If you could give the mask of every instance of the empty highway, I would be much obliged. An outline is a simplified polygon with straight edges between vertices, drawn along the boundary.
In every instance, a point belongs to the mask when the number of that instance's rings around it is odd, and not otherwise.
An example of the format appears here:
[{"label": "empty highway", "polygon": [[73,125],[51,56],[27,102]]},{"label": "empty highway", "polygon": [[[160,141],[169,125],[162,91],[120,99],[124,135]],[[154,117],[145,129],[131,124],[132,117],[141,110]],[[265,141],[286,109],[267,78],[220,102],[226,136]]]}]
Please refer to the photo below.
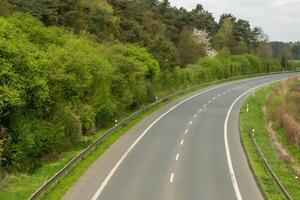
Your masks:
[{"label": "empty highway", "polygon": [[278,81],[296,74],[283,74],[264,77],[251,78],[240,80],[201,90],[185,96],[159,109],[144,119],[131,129],[108,149],[84,174],[62,199],[67,200],[201,200],[229,200],[240,199],[259,200],[263,198],[249,167],[241,145],[238,127],[238,116],[241,105],[245,97],[268,82]]}]

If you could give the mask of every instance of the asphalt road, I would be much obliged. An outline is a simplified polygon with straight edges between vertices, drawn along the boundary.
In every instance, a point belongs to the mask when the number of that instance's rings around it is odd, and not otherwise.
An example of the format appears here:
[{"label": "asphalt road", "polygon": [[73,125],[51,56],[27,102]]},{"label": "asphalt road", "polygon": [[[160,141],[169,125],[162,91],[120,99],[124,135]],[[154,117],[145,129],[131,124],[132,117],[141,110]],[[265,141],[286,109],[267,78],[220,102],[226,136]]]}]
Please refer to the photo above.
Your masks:
[{"label": "asphalt road", "polygon": [[296,75],[294,74],[285,74],[266,77],[252,78],[238,81],[199,91],[181,98],[163,107],[147,117],[131,129],[108,149],[86,172],[66,194],[62,199],[67,200],[203,200],[227,200],[242,199],[257,200],[264,199],[249,168],[240,141],[238,123],[238,116],[241,105],[246,96],[263,84]]}]

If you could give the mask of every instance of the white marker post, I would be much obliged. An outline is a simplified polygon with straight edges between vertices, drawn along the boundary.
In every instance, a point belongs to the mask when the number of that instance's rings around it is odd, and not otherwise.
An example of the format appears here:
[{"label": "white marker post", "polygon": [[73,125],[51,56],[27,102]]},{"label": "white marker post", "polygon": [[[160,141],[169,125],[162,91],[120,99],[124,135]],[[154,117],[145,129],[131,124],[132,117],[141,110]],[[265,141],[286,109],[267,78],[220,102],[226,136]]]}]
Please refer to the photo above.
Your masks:
[{"label": "white marker post", "polygon": [[248,114],[249,111],[249,104],[247,104],[247,109],[246,110]]}]

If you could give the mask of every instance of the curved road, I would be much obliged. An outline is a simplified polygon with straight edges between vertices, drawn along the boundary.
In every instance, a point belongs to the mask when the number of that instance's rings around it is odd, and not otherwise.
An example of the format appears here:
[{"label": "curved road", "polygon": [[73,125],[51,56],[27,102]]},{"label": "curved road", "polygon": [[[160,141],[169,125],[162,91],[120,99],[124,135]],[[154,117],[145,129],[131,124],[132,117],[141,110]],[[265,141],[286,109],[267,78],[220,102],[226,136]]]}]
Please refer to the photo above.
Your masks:
[{"label": "curved road", "polygon": [[66,194],[62,199],[67,200],[200,200],[229,200],[240,199],[259,200],[263,198],[249,168],[240,142],[238,124],[238,116],[241,104],[247,95],[259,87],[269,82],[276,81],[296,75],[294,74],[284,74],[265,77],[253,78],[237,81],[206,89],[190,94],[167,105],[147,117],[131,129],[108,149],[86,172]]}]

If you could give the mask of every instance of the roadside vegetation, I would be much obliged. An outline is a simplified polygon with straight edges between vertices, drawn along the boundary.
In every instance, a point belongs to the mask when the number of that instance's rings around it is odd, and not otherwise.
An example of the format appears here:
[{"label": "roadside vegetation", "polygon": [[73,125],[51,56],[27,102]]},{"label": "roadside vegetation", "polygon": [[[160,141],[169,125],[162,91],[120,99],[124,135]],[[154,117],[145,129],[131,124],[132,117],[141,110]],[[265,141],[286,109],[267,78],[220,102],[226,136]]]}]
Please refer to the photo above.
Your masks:
[{"label": "roadside vegetation", "polygon": [[[300,78],[286,81],[272,86],[268,88],[264,88],[255,93],[255,96],[249,97],[242,108],[240,116],[240,127],[243,144],[247,154],[250,165],[264,194],[269,199],[285,199],[275,182],[260,159],[258,154],[255,150],[249,134],[250,130],[255,129],[255,138],[261,150],[277,177],[293,199],[300,199],[300,153],[299,149],[300,133],[299,109],[300,105],[299,97],[300,93]],[[249,112],[246,112],[247,103],[249,106]]]},{"label": "roadside vegetation", "polygon": [[[285,70],[287,63],[273,58],[268,38],[260,27],[252,27],[248,21],[236,18],[230,14],[223,14],[218,22],[213,18],[212,14],[199,5],[190,11],[180,8],[172,7],[168,1],[144,0],[122,0],[118,1],[104,0],[76,0],[72,1],[54,0],[41,1],[1,0],[0,5],[0,200],[5,193],[5,199],[25,199],[46,180],[105,130],[124,117],[156,99],[178,90],[194,85],[232,77]],[[294,64],[288,69],[296,69],[298,64]],[[22,181],[30,182],[30,187]]]}]

